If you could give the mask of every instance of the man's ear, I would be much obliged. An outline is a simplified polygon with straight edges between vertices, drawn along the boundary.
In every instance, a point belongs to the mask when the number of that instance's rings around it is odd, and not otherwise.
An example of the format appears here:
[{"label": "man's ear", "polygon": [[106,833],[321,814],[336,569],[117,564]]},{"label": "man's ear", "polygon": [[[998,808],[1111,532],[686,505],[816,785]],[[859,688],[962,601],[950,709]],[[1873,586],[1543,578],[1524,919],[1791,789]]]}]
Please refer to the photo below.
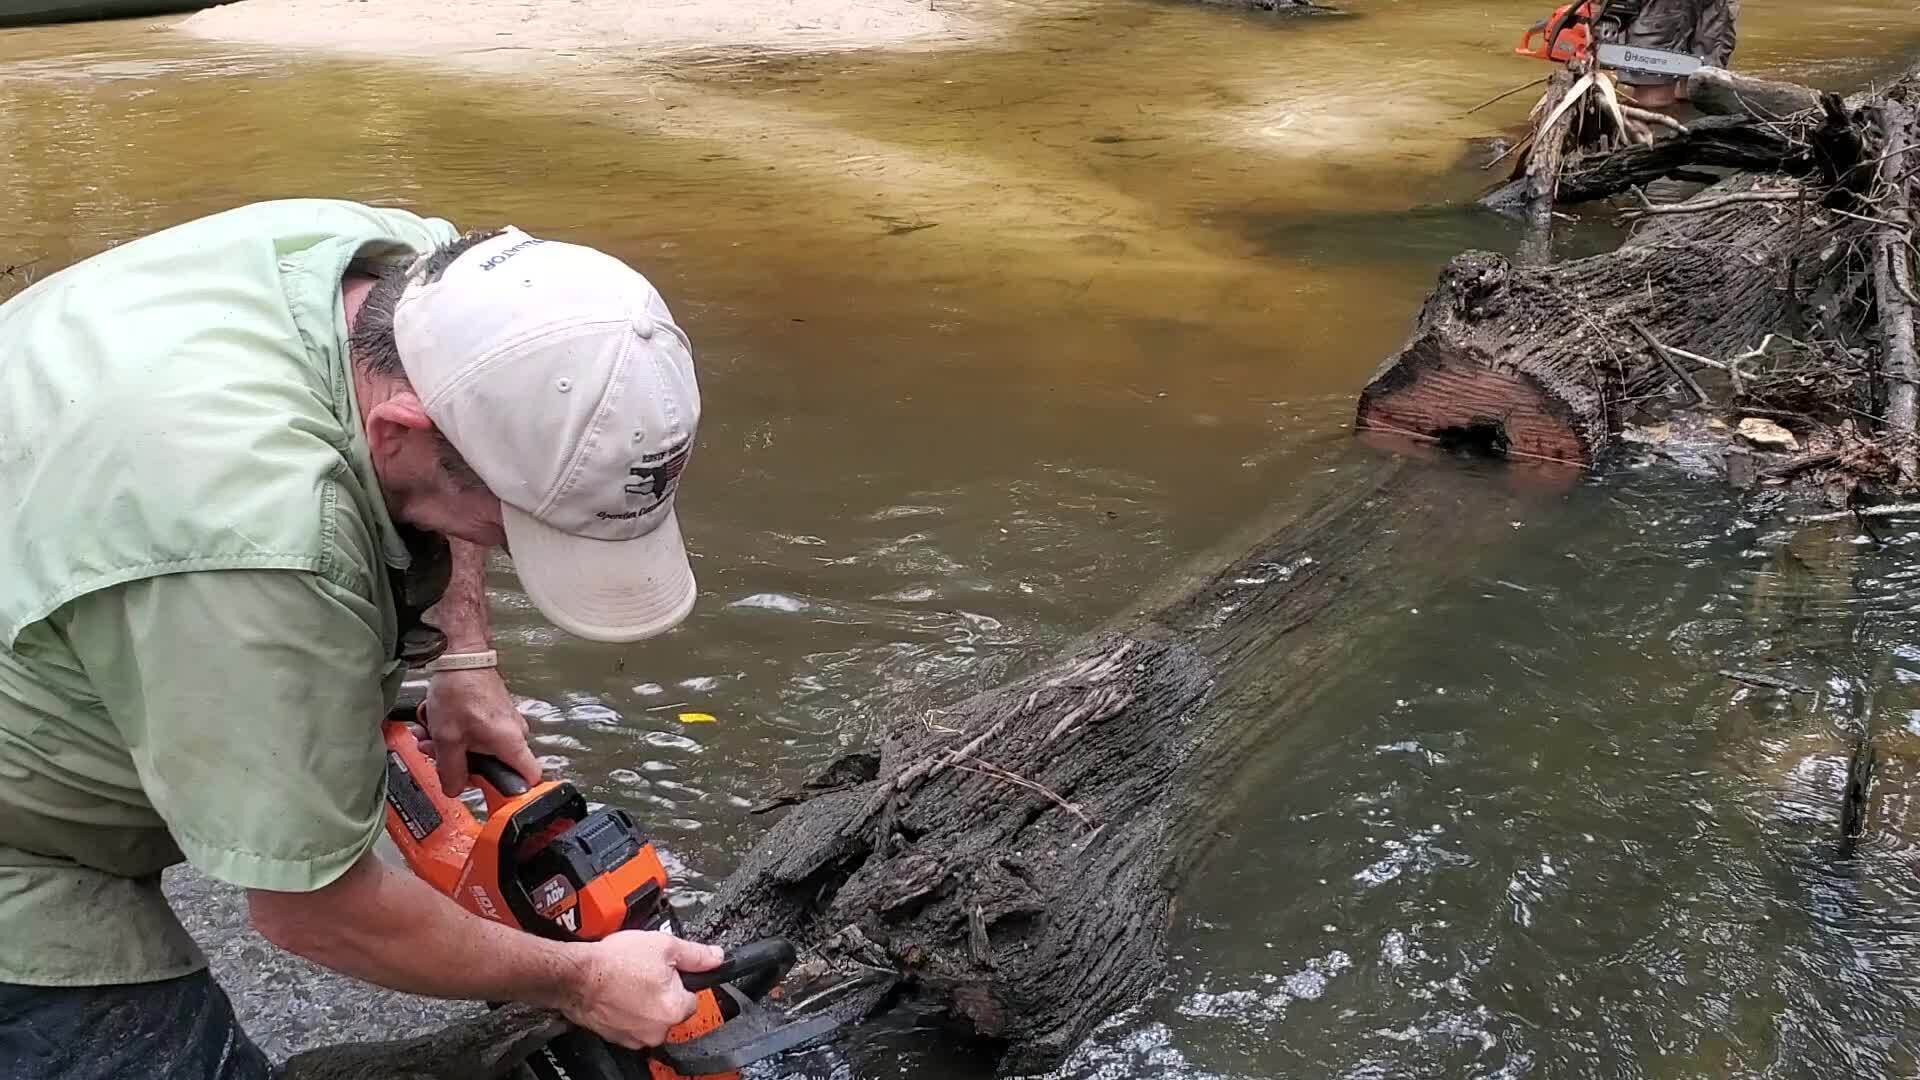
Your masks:
[{"label": "man's ear", "polygon": [[417,396],[409,391],[402,391],[375,405],[364,415],[370,455],[375,460],[386,460],[397,454],[406,443],[409,432],[432,429],[432,421]]}]

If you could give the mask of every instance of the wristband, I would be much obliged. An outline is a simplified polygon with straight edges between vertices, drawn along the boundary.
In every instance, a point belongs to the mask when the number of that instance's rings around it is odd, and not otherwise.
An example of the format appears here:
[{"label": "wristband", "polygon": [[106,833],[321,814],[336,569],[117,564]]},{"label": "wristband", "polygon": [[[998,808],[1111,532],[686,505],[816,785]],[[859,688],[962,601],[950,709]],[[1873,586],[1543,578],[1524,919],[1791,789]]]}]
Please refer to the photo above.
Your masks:
[{"label": "wristband", "polygon": [[482,652],[464,653],[444,653],[428,663],[425,670],[430,674],[446,671],[485,669],[497,667],[497,651],[487,650]]}]

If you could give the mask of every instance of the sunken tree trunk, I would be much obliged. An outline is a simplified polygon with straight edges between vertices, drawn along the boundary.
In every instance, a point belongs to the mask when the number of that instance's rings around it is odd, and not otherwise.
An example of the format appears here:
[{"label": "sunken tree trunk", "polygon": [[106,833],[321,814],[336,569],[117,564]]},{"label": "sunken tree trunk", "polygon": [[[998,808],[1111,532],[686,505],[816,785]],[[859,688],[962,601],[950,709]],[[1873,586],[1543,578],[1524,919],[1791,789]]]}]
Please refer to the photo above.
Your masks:
[{"label": "sunken tree trunk", "polygon": [[[1359,400],[1358,421],[1366,428],[1441,440],[1467,439],[1503,454],[1587,465],[1595,461],[1622,424],[1626,405],[1661,390],[1676,378],[1671,365],[1632,330],[1635,323],[1651,328],[1661,344],[1716,358],[1747,349],[1784,322],[1796,289],[1788,282],[1788,256],[1807,219],[1821,216],[1787,201],[1739,201],[1697,213],[1655,215],[1617,251],[1571,262],[1522,269],[1497,254],[1470,251],[1451,261],[1421,311],[1411,338],[1368,382]],[[1759,195],[1743,180],[1711,195]],[[1792,199],[1797,187],[1763,194]]]},{"label": "sunken tree trunk", "polygon": [[805,793],[720,888],[692,932],[727,944],[778,933],[803,945],[803,970],[876,972],[1000,1048],[1003,1073],[1053,1067],[1102,1021],[1153,996],[1165,973],[1166,943],[1180,886],[1241,794],[1280,759],[1284,740],[1313,738],[1297,725],[1317,691],[1354,664],[1408,600],[1405,581],[1432,588],[1471,561],[1464,556],[1506,515],[1456,509],[1471,480],[1456,472],[1382,459],[1345,478],[1335,495],[1218,561],[1027,676],[931,712],[902,709],[886,719],[877,753],[843,758]]}]

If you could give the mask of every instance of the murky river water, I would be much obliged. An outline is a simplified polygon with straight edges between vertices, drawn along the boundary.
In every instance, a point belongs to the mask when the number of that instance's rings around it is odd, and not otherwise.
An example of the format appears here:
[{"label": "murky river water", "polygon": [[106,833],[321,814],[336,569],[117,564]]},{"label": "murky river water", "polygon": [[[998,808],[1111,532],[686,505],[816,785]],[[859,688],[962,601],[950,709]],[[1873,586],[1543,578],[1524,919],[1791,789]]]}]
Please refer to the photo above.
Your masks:
[{"label": "murky river water", "polygon": [[[1002,37],[969,47],[802,58],[687,56],[669,64],[603,58],[560,85],[208,46],[141,23],[0,33],[0,261],[50,270],[140,232],[254,198],[319,194],[404,203],[474,226],[504,222],[613,249],[654,277],[696,340],[708,417],[681,502],[703,589],[697,613],[668,639],[627,649],[584,645],[542,627],[504,569],[493,581],[507,673],[534,705],[538,745],[572,778],[647,815],[695,900],[759,834],[747,806],[864,736],[883,702],[951,700],[1041,659],[1285,495],[1310,500],[1364,454],[1343,432],[1354,390],[1399,340],[1440,263],[1464,246],[1508,246],[1505,227],[1460,207],[1483,181],[1466,143],[1524,115],[1526,94],[1471,118],[1464,110],[1540,71],[1503,53],[1540,10],[1516,0],[1352,0],[1355,17],[1284,21],[1210,8],[1105,0],[1031,8]],[[1631,472],[1536,498],[1438,592],[1413,579],[1394,634],[1290,726],[1289,758],[1219,832],[1226,838],[1183,900],[1174,974],[1162,997],[1113,1022],[1063,1071],[1066,1076],[1914,1076],[1920,1062],[1920,900],[1908,800],[1920,776],[1920,662],[1908,544],[1877,551],[1842,532],[1759,533],[1719,491],[1662,472]],[[1920,32],[1912,0],[1748,6],[1737,64],[1840,87],[1892,68]],[[807,1075],[978,1075],[978,1066],[901,1022],[786,1065]],[[1851,860],[1837,856],[1838,790],[1858,732],[1870,731],[1883,765],[1870,834]],[[1759,668],[1813,687],[1808,695],[1744,688],[1714,671]]]}]

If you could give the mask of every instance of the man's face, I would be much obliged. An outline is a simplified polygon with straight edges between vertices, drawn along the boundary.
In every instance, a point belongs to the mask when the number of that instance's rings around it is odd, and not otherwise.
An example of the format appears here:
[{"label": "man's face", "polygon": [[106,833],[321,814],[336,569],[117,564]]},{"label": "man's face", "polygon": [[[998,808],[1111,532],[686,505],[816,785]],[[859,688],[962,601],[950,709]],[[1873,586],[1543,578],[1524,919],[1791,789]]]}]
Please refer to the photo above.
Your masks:
[{"label": "man's face", "polygon": [[504,546],[505,540],[500,501],[468,468],[445,437],[435,429],[411,393],[401,393],[369,410],[366,428],[371,460],[390,513],[410,526],[486,546]]},{"label": "man's face", "polygon": [[430,480],[429,491],[411,502],[406,516],[409,524],[487,547],[503,547],[506,541],[499,499],[486,488],[469,477],[463,477],[440,462]]}]

